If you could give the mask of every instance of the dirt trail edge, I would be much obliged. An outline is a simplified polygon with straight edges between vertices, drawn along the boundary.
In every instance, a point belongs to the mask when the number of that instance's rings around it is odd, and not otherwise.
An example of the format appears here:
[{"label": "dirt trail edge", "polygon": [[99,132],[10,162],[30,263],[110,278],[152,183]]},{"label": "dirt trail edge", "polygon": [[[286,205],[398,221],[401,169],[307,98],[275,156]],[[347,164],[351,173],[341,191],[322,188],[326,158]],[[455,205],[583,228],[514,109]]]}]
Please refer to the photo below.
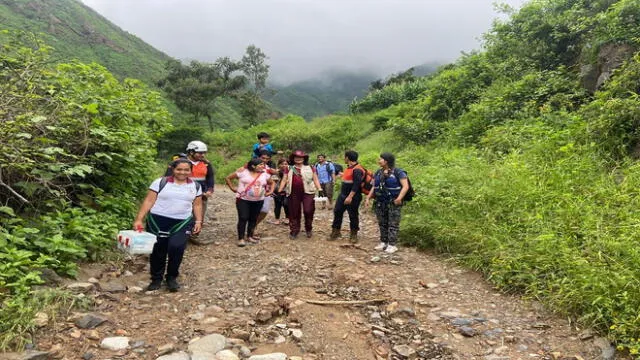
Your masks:
[{"label": "dirt trail edge", "polygon": [[[166,288],[153,292],[143,290],[148,283],[148,257],[140,256],[127,260],[123,267],[106,264],[84,266],[78,281],[94,284],[84,288],[86,296],[93,298],[95,306],[90,315],[98,318],[93,323],[83,314],[74,314],[42,329],[36,336],[35,348],[57,358],[72,359],[155,359],[162,355],[186,351],[190,342],[209,334],[222,334],[235,345],[232,349],[242,357],[279,352],[305,359],[484,359],[488,360],[549,359],[581,360],[607,358],[611,348],[606,340],[593,336],[589,331],[572,328],[566,320],[546,312],[538,305],[496,292],[480,275],[436,256],[403,247],[391,256],[372,250],[377,243],[377,227],[372,214],[363,214],[360,243],[354,246],[348,243],[347,234],[339,241],[326,241],[333,213],[328,210],[316,209],[313,237],[288,240],[288,227],[265,222],[257,229],[262,236],[262,244],[240,248],[236,246],[236,213],[233,193],[219,186],[209,206],[208,220],[201,236],[216,238],[213,244],[188,247],[179,278],[182,288],[178,293],[169,293]],[[109,350],[100,346],[104,338],[129,337],[129,346],[122,350]],[[305,300],[328,302],[324,304],[309,303]]]}]

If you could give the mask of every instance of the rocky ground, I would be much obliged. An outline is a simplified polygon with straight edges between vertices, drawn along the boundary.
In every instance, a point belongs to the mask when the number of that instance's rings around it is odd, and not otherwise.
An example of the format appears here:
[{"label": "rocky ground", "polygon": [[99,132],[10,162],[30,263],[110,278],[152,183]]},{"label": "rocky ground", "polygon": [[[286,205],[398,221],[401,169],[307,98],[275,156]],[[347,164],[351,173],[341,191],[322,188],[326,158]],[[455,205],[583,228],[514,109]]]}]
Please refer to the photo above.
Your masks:
[{"label": "rocky ground", "polygon": [[236,212],[231,192],[220,187],[210,203],[209,220],[201,236],[215,242],[188,248],[181,270],[181,292],[170,293],[164,289],[150,293],[143,290],[148,282],[147,258],[140,256],[130,259],[122,265],[104,264],[83,267],[80,278],[71,287],[94,300],[95,307],[87,313],[77,313],[63,319],[49,320],[37,335],[31,357],[75,359],[264,359],[475,359],[498,360],[535,359],[614,359],[614,350],[605,339],[593,336],[589,331],[572,328],[567,320],[552,315],[536,304],[496,292],[479,274],[459,267],[443,258],[405,248],[390,256],[373,250],[377,242],[376,222],[371,214],[364,214],[360,242],[355,246],[348,243],[346,230],[342,241],[327,242],[332,211],[316,210],[314,237],[288,240],[286,226],[263,223],[258,230],[263,236],[262,244],[240,248],[235,245]]}]

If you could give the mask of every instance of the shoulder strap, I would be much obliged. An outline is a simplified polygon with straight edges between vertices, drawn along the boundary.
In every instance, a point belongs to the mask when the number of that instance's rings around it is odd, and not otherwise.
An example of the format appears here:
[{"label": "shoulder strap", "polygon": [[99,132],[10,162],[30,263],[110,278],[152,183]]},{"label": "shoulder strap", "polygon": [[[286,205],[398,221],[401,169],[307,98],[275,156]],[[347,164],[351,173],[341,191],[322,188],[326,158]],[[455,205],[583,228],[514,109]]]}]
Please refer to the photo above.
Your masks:
[{"label": "shoulder strap", "polygon": [[[158,193],[160,193],[166,186],[168,182],[168,178],[169,177],[165,176],[161,178],[159,185]],[[196,189],[196,194],[197,192],[197,191],[202,189],[202,187],[200,183],[196,181],[193,181],[194,184]]]},{"label": "shoulder strap", "polygon": [[160,181],[159,186],[158,193],[159,193],[164,189],[162,188],[166,187],[168,181],[168,177],[167,176],[163,176]]},{"label": "shoulder strap", "polygon": [[247,186],[241,195],[242,196],[246,195],[250,189],[256,182],[261,175],[260,173],[259,175],[255,177],[251,183]]},{"label": "shoulder strap", "polygon": [[399,174],[402,172],[404,172],[407,176],[408,179],[408,173],[404,170],[400,168],[394,168],[394,176],[399,179],[400,178]]}]

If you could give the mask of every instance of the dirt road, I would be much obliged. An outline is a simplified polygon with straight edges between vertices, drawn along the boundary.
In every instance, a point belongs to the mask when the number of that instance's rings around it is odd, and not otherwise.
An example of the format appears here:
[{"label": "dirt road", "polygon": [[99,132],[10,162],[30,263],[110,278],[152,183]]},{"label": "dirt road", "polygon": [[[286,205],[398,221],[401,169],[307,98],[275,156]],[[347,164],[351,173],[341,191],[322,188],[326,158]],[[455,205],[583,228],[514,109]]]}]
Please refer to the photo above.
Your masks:
[{"label": "dirt road", "polygon": [[[553,316],[535,304],[495,292],[479,274],[461,268],[444,258],[405,248],[390,256],[373,250],[377,242],[377,229],[372,215],[364,215],[362,237],[358,246],[349,245],[346,230],[342,241],[326,241],[333,213],[328,210],[316,210],[313,239],[288,240],[286,226],[263,223],[259,229],[263,239],[261,244],[240,248],[235,245],[236,212],[232,193],[220,187],[210,203],[209,219],[202,236],[216,239],[214,244],[188,247],[179,281],[184,285],[179,293],[141,291],[148,283],[146,258],[138,257],[125,263],[124,267],[106,264],[84,267],[79,280],[96,282],[96,288],[86,295],[95,298],[96,307],[92,311],[109,320],[93,329],[78,328],[72,316],[38,335],[36,347],[41,350],[53,350],[58,357],[73,359],[156,359],[160,354],[187,349],[189,341],[213,333],[219,333],[245,346],[253,355],[280,352],[309,359],[402,359],[406,358],[441,359],[599,359],[606,341],[570,327],[567,320]],[[115,352],[99,348],[100,340],[112,336],[126,336],[132,339],[128,349]],[[317,305],[306,301],[351,301],[384,299],[381,303]]]}]

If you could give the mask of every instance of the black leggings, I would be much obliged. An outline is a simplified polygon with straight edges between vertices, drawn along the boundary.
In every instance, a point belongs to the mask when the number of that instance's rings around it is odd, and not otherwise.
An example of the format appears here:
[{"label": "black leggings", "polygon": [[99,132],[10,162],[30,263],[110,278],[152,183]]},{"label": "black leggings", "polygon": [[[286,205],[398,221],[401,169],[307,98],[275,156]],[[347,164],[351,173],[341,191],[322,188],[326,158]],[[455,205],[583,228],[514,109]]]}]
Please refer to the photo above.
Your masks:
[{"label": "black leggings", "polygon": [[263,205],[264,201],[251,201],[240,199],[236,199],[236,206],[238,214],[238,220],[237,224],[238,238],[240,240],[245,238],[245,232],[247,237],[253,236],[253,233],[256,226],[258,216]]},{"label": "black leggings", "polygon": [[[187,240],[191,233],[194,223],[195,222],[191,221],[178,231],[168,236],[157,236],[157,241],[150,256],[150,269],[151,279],[155,281],[162,280],[165,275],[165,269],[167,279],[178,277],[180,267],[187,244]],[[153,214],[149,214],[147,220],[152,217],[161,231],[168,231],[175,225],[183,221],[180,219],[175,219]],[[147,231],[153,231],[153,226],[150,226],[148,221],[147,226]]]},{"label": "black leggings", "polygon": [[281,214],[281,209],[284,208],[285,216],[287,218],[289,218],[289,212],[286,194],[280,194],[274,196],[275,203],[274,214],[276,219],[279,219]]}]

